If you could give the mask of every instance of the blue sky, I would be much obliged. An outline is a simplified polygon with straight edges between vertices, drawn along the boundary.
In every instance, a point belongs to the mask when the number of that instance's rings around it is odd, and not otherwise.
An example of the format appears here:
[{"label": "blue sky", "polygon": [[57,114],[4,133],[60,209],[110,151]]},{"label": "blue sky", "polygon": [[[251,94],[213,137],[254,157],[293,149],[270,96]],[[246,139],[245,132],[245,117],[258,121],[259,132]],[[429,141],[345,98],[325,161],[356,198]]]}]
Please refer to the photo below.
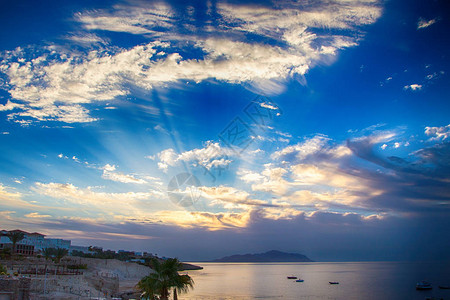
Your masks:
[{"label": "blue sky", "polygon": [[449,61],[450,46],[448,8],[445,1],[413,1],[339,0],[306,2],[284,1],[187,1],[59,2],[40,4],[34,2],[4,3],[0,33],[0,223],[3,228],[38,231],[53,237],[67,238],[80,245],[98,245],[114,249],[143,250],[190,260],[205,260],[235,253],[259,252],[274,249],[304,253],[316,260],[449,260],[446,233],[449,228]]}]

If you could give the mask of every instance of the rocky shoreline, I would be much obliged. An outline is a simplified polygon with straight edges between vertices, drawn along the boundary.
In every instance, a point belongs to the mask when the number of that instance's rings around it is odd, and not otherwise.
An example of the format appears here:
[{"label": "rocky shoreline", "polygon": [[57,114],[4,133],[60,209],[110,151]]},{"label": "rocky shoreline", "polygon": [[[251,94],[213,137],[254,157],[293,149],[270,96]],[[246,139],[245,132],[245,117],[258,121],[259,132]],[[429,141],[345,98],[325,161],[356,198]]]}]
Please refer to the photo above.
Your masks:
[{"label": "rocky shoreline", "polygon": [[[23,260],[10,260],[0,261],[6,267],[9,275],[5,275],[0,278],[0,283],[17,285],[16,281],[27,280],[29,299],[33,300],[48,299],[89,299],[93,297],[111,299],[115,298],[124,299],[134,299],[139,298],[139,294],[135,287],[141,278],[153,272],[152,268],[133,262],[126,262],[113,259],[84,258],[80,257],[66,257],[58,264],[48,261],[43,258],[38,258],[34,257]],[[186,263],[183,263],[183,270],[195,270],[202,269],[202,267]],[[72,270],[73,266],[82,266],[82,269],[74,271]]]}]

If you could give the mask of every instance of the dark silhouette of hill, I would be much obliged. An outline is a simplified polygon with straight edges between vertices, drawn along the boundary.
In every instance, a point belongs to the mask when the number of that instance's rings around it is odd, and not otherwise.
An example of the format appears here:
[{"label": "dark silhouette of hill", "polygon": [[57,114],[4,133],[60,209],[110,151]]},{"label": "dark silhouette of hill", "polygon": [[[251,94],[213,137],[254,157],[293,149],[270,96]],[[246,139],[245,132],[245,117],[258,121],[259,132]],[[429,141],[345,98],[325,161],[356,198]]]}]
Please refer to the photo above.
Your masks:
[{"label": "dark silhouette of hill", "polygon": [[313,261],[306,256],[301,254],[293,253],[287,253],[275,250],[272,250],[264,253],[254,254],[234,255],[228,256],[218,259],[213,260],[212,262],[311,262]]}]

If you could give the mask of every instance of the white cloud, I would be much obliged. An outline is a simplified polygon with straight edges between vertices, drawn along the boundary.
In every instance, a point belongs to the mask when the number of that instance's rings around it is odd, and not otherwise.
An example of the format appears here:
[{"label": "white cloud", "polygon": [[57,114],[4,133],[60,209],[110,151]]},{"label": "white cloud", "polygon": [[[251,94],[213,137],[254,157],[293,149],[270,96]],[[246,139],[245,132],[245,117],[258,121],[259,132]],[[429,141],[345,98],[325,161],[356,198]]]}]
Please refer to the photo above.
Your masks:
[{"label": "white cloud", "polygon": [[25,106],[21,104],[16,103],[9,101],[8,100],[6,104],[1,104],[0,107],[0,111],[8,111],[16,109],[16,108],[23,109]]},{"label": "white cloud", "polygon": [[182,227],[190,228],[195,227],[204,227],[210,230],[218,230],[228,228],[239,228],[246,227],[249,223],[251,219],[251,210],[247,210],[243,212],[220,212],[216,213],[200,211],[191,212],[183,210],[184,211],[159,211],[153,215],[153,219],[168,224],[173,224]]},{"label": "white cloud", "polygon": [[450,135],[450,123],[449,125],[440,127],[425,127],[425,134],[431,137],[430,140],[446,140]]},{"label": "white cloud", "polygon": [[426,76],[426,79],[431,80],[437,76],[437,73],[432,73],[434,74],[430,74]]},{"label": "white cloud", "polygon": [[258,182],[263,181],[265,177],[257,172],[255,172],[248,170],[239,170],[237,174],[238,175],[240,176],[240,179],[247,183]]},{"label": "white cloud", "polygon": [[276,131],[275,133],[284,137],[288,138],[292,138],[292,135],[291,134],[279,131]]},{"label": "white cloud", "polygon": [[[21,112],[13,112],[8,117],[13,120],[28,117],[41,121],[48,120],[54,120],[68,123],[81,122],[91,122],[97,120],[89,116],[89,111],[81,105],[94,102],[111,100],[129,93],[121,86],[128,81],[134,81],[138,76],[143,65],[148,64],[149,60],[156,51],[153,47],[160,43],[151,43],[144,46],[137,46],[129,50],[119,51],[113,55],[93,50],[86,56],[82,54],[58,52],[50,48],[42,56],[25,63],[12,62],[0,65],[0,70],[7,74],[9,78],[9,83],[12,87],[9,91],[13,99],[25,102],[25,104],[8,104],[1,108],[4,110],[21,109]],[[58,57],[51,60],[47,58],[52,54]]]},{"label": "white cloud", "polygon": [[[344,166],[348,165],[355,157],[352,151],[344,144],[334,145],[328,137],[322,135],[318,135],[295,145],[288,146],[272,154],[273,163],[266,164],[261,172],[255,170],[241,168],[237,174],[241,180],[251,187],[252,191],[271,193],[277,197],[272,200],[272,204],[288,209],[295,205],[305,206],[315,210],[328,210],[346,206],[352,209],[365,207],[365,200],[371,197],[379,195],[383,192],[372,186],[372,181],[351,170],[345,170]],[[371,145],[392,140],[397,134],[391,131],[381,131],[375,130],[369,137],[365,136],[355,140],[368,141]],[[386,144],[380,148],[384,149],[388,146]]]},{"label": "white cloud", "polygon": [[303,143],[299,143],[295,145],[288,146],[279,151],[274,152],[271,157],[274,159],[278,159],[281,157],[292,154],[301,159],[305,158],[307,156],[315,153],[326,147],[329,138],[321,135],[318,135],[310,139],[305,140]]},{"label": "white cloud", "polygon": [[68,159],[69,157],[61,153],[59,155],[58,153],[58,158]]},{"label": "white cloud", "polygon": [[413,91],[421,90],[422,89],[422,85],[418,84],[410,84],[412,85],[408,85],[404,86],[404,90],[408,90],[409,89]]},{"label": "white cloud", "polygon": [[23,208],[34,208],[34,210],[37,206],[22,199],[23,194],[19,192],[16,192],[14,188],[6,186],[0,183],[0,206],[3,210],[5,206],[6,207],[13,207],[14,209]]},{"label": "white cloud", "polygon": [[37,182],[32,188],[33,191],[39,194],[51,197],[53,198],[66,200],[76,205],[90,206],[104,209],[110,211],[120,212],[125,208],[132,209],[137,201],[155,198],[163,198],[166,196],[161,192],[157,191],[145,192],[108,193],[106,192],[96,192],[89,187],[87,188],[79,188],[69,183],[48,183],[48,184]]},{"label": "white cloud", "polygon": [[428,27],[436,23],[437,22],[437,18],[428,20],[428,21],[422,18],[420,18],[417,24],[417,29],[423,29]]},{"label": "white cloud", "polygon": [[169,166],[174,166],[176,165],[178,156],[174,150],[170,148],[162,151],[158,153],[158,157],[160,160],[160,162],[158,162],[158,168],[166,172]]},{"label": "white cloud", "polygon": [[439,71],[441,72],[435,72],[431,74],[429,74],[424,78],[427,79],[429,81],[435,80],[439,78],[446,73],[443,71]]},{"label": "white cloud", "polygon": [[94,34],[86,33],[82,33],[80,34],[75,34],[67,36],[66,39],[81,45],[86,46],[94,44],[108,44],[108,41]]},{"label": "white cloud", "polygon": [[53,216],[49,215],[42,215],[37,212],[31,212],[33,213],[29,213],[25,215],[24,216],[28,218],[49,218]]},{"label": "white cloud", "polygon": [[248,170],[243,169],[238,172],[240,179],[247,183],[251,183],[251,187],[253,191],[260,191],[265,192],[272,193],[276,195],[282,195],[286,193],[290,185],[290,183],[286,180],[285,176],[289,171],[285,169],[274,165],[269,163],[264,165],[264,169],[261,174]]},{"label": "white cloud", "polygon": [[[307,28],[321,28],[350,29],[360,25],[371,24],[381,15],[381,10],[377,5],[377,1],[372,1],[364,3],[353,2],[341,3],[324,2],[322,3],[300,3],[284,1],[278,3],[276,8],[272,8],[254,5],[235,5],[224,3],[219,3],[219,11],[228,21],[240,24],[239,28],[242,30],[270,36],[277,35],[285,35],[296,30],[297,34],[292,35],[296,38]],[[292,44],[299,40],[287,38]]]},{"label": "white cloud", "polygon": [[[59,121],[68,123],[97,121],[96,117],[91,116],[86,104],[105,102],[131,93],[131,84],[145,90],[183,80],[189,80],[197,82],[211,78],[230,83],[254,83],[272,81],[277,82],[275,89],[284,79],[304,74],[318,62],[330,63],[335,58],[338,50],[356,46],[359,40],[354,36],[362,36],[360,26],[374,23],[380,16],[382,11],[377,1],[333,2],[324,1],[323,3],[307,3],[300,6],[296,3],[280,2],[274,7],[235,5],[218,3],[217,27],[199,31],[175,13],[169,5],[162,3],[152,4],[153,7],[116,5],[112,9],[83,12],[74,15],[77,21],[87,33],[72,36],[72,40],[82,43],[100,42],[98,36],[90,31],[105,31],[124,32],[151,37],[152,42],[124,49],[107,45],[85,52],[71,52],[66,48],[55,46],[41,47],[40,51],[19,48],[5,53],[0,69],[8,78],[9,92],[12,98],[6,105],[0,106],[0,110],[11,111],[7,117],[26,126],[33,120],[44,121]],[[272,39],[275,43],[256,43],[247,39],[248,32]],[[184,51],[204,52],[204,56],[194,59],[183,57],[178,51],[179,47]],[[346,29],[337,33],[328,30],[312,33],[314,28]],[[182,32],[174,26],[176,22],[186,24]],[[31,53],[35,56],[30,60],[21,59]]]},{"label": "white cloud", "polygon": [[232,152],[229,150],[220,146],[219,143],[213,143],[212,141],[208,141],[204,147],[199,149],[195,149],[181,153],[176,160],[180,160],[188,162],[194,162],[202,166],[203,166],[209,170],[213,167],[222,166],[222,167],[227,166],[232,162],[228,157],[228,155],[232,155]]},{"label": "white cloud", "polygon": [[103,168],[104,171],[111,172],[116,170],[116,169],[115,165],[112,165],[106,164]]},{"label": "white cloud", "polygon": [[370,141],[371,144],[375,144],[383,142],[388,142],[398,135],[399,134],[395,131],[389,130],[375,130],[368,136],[363,136],[359,138],[355,138],[354,140],[357,141],[366,140]]},{"label": "white cloud", "polygon": [[126,183],[143,184],[147,183],[147,181],[143,179],[139,178],[136,178],[135,176],[128,174],[124,174],[119,172],[115,172],[116,168],[114,165],[110,165],[108,164],[103,167],[103,171],[102,178],[118,182]]},{"label": "white cloud", "polygon": [[169,29],[174,26],[173,13],[171,7],[164,3],[160,2],[144,6],[135,6],[115,5],[113,12],[95,11],[90,11],[76,14],[75,19],[82,24],[83,27],[88,30],[102,30],[116,32],[123,32],[140,35],[144,34],[154,34],[158,33],[153,28],[162,28]]},{"label": "white cloud", "polygon": [[264,150],[260,149],[255,149],[257,150],[248,151],[247,153],[251,155],[253,155],[264,154],[265,152]]},{"label": "white cloud", "polygon": [[158,162],[158,167],[164,171],[167,171],[168,167],[177,165],[181,161],[187,162],[191,162],[195,166],[202,166],[209,170],[213,168],[223,168],[227,166],[233,161],[227,157],[232,155],[232,153],[229,149],[223,148],[217,143],[211,142],[213,141],[208,141],[204,147],[183,152],[180,154],[178,154],[171,148],[162,151],[157,155],[161,162]]},{"label": "white cloud", "polygon": [[236,189],[237,188],[223,186],[213,187],[208,187],[204,186],[199,188],[202,192],[202,196],[208,199],[228,203],[236,204],[239,206],[229,206],[225,205],[225,208],[245,207],[249,205],[263,205],[267,202],[260,200],[251,199],[250,195],[248,192]]},{"label": "white cloud", "polygon": [[165,134],[170,135],[169,131],[161,126],[162,125],[157,124],[159,125],[154,126],[153,130],[154,129],[156,131],[158,131]]},{"label": "white cloud", "polygon": [[260,105],[261,107],[266,108],[273,110],[278,110],[280,109],[276,106],[272,105],[273,104],[262,102],[264,103],[260,103]]},{"label": "white cloud", "polygon": [[13,190],[13,189],[3,186],[5,185],[0,184],[0,200],[5,201],[10,201],[16,199],[20,199],[21,195],[22,194],[15,192],[9,190]]},{"label": "white cloud", "polygon": [[[116,193],[96,192],[89,188],[81,188],[77,187],[72,184],[50,183],[46,184],[42,183],[36,183],[32,190],[39,194],[58,199],[64,200],[66,209],[75,209],[79,210],[88,209],[90,214],[100,213],[95,219],[90,219],[82,218],[83,222],[89,222],[108,219],[121,222],[157,223],[161,223],[183,227],[204,227],[210,230],[214,230],[226,228],[245,227],[250,219],[250,210],[246,209],[242,212],[221,212],[215,213],[203,211],[198,211],[192,212],[184,210],[160,210],[161,206],[159,207],[152,202],[145,201],[154,198],[161,198],[166,200],[166,195],[155,191],[144,193],[129,192],[127,193]],[[205,187],[202,194],[208,199],[222,203],[225,208],[229,205],[234,208],[248,208],[249,205],[259,205],[260,201],[248,199],[246,192],[237,190],[233,188],[222,187],[218,187],[216,191],[212,188]],[[49,216],[36,213],[31,213],[26,216],[29,218],[45,218]],[[78,221],[79,217],[69,217]]]}]

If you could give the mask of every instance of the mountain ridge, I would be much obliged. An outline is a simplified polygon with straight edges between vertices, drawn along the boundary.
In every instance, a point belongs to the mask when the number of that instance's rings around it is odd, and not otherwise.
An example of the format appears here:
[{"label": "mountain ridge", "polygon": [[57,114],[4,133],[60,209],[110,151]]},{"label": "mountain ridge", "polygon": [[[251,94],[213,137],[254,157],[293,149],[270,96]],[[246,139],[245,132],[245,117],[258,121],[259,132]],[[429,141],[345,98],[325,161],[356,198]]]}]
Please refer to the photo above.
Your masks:
[{"label": "mountain ridge", "polygon": [[212,262],[314,262],[306,256],[302,254],[294,253],[288,253],[276,250],[271,250],[264,253],[259,253],[253,254],[249,253],[245,254],[237,254],[223,257],[218,259],[212,260]]}]

